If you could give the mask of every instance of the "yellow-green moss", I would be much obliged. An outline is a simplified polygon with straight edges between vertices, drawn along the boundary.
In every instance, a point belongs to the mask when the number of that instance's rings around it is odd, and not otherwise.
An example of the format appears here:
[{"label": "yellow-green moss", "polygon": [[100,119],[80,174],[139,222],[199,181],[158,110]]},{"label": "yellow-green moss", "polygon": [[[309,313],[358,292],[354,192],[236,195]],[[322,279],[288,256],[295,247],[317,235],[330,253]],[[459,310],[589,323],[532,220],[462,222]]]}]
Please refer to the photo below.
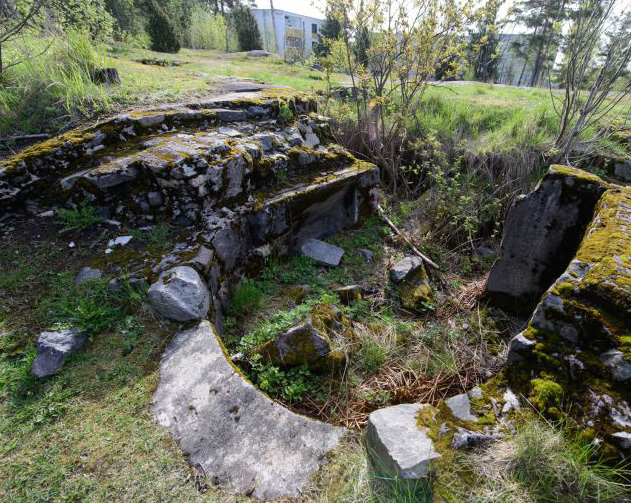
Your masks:
[{"label": "yellow-green moss", "polygon": [[560,405],[563,394],[563,389],[560,384],[549,379],[535,378],[530,381],[532,390],[529,399],[534,406],[543,411],[543,410]]}]

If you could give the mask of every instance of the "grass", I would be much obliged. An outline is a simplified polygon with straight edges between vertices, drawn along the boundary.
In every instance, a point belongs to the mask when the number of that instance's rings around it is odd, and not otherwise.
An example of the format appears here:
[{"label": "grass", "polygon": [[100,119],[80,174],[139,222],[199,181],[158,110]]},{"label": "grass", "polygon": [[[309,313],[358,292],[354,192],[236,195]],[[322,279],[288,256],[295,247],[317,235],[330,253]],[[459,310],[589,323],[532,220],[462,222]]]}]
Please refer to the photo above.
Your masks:
[{"label": "grass", "polygon": [[[300,64],[290,65],[276,58],[247,58],[244,53],[224,54],[217,51],[184,49],[174,56],[141,49],[101,46],[93,46],[85,36],[71,33],[54,39],[33,36],[20,40],[20,44],[3,46],[5,57],[10,59],[27,49],[37,56],[4,71],[0,91],[0,134],[4,136],[46,132],[55,134],[87,121],[137,106],[147,106],[201,98],[215,92],[222,77],[231,76],[257,79],[306,91],[324,88],[323,74]],[[122,81],[122,85],[99,85],[92,82],[91,73],[97,67],[112,67],[118,70]],[[183,66],[167,67],[141,64],[140,59],[176,60],[182,62]]]},{"label": "grass", "polygon": [[[545,422],[527,411],[519,420],[517,433],[511,438],[491,445],[487,449],[462,456],[456,462],[451,473],[445,473],[445,480],[439,483],[446,484],[448,492],[458,495],[455,499],[473,503],[555,503],[561,501],[569,503],[619,503],[631,501],[631,494],[628,467],[608,465],[599,460],[594,460],[595,446],[558,427]],[[454,474],[466,474],[470,483],[465,487],[450,486]]]},{"label": "grass", "polygon": [[[250,279],[238,290],[226,321],[224,339],[231,354],[242,353],[246,358],[240,364],[246,373],[265,390],[294,409],[324,420],[354,428],[363,426],[369,413],[379,407],[402,402],[436,402],[486,378],[486,373],[493,370],[501,359],[503,347],[500,336],[507,328],[502,320],[493,318],[484,308],[466,311],[452,304],[453,308],[419,317],[400,310],[395,298],[388,288],[387,270],[406,250],[406,243],[398,242],[380,219],[374,216],[361,227],[329,240],[346,250],[339,267],[323,268],[309,258],[296,256],[284,262],[271,261],[258,277]],[[353,335],[345,344],[349,356],[342,373],[318,374],[300,384],[300,393],[290,393],[285,369],[262,365],[254,349],[308,316],[313,305],[322,302],[336,304],[353,322]],[[346,307],[333,292],[335,287],[360,284],[370,294]],[[466,275],[458,275],[464,288],[472,283],[476,284],[486,267],[479,264]],[[306,299],[296,299],[293,293],[297,285],[306,285],[312,289]],[[362,248],[370,248],[376,256],[374,261],[367,264],[358,252]],[[456,292],[437,287],[437,295],[451,298]]]},{"label": "grass", "polygon": [[99,213],[97,209],[92,206],[87,202],[85,202],[71,209],[62,209],[58,211],[58,216],[62,224],[60,231],[62,233],[66,233],[74,231],[82,231],[105,221]]}]

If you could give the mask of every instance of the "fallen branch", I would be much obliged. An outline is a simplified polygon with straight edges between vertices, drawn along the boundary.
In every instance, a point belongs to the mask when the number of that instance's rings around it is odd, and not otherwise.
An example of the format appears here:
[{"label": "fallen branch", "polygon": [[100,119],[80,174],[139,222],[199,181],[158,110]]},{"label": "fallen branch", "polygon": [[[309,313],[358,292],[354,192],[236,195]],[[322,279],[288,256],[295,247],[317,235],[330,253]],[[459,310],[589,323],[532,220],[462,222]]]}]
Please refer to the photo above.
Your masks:
[{"label": "fallen branch", "polygon": [[382,205],[378,205],[377,207],[380,214],[392,230],[399,236],[403,238],[405,242],[409,245],[413,253],[414,253],[418,256],[426,263],[430,266],[438,270],[440,270],[439,266],[417,249],[407,236],[403,232],[398,229],[394,223],[390,220],[381,206]]}]

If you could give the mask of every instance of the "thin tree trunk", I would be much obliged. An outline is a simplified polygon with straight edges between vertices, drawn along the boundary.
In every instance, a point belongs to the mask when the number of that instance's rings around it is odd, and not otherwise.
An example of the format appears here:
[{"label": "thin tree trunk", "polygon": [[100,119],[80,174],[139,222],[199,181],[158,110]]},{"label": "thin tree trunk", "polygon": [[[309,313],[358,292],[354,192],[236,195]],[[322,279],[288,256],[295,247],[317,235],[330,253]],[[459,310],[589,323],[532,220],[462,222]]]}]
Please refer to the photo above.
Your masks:
[{"label": "thin tree trunk", "polygon": [[278,41],[277,33],[276,29],[275,8],[274,10],[273,0],[270,0],[270,8],[272,20],[273,39],[276,53],[280,55],[280,49]]}]

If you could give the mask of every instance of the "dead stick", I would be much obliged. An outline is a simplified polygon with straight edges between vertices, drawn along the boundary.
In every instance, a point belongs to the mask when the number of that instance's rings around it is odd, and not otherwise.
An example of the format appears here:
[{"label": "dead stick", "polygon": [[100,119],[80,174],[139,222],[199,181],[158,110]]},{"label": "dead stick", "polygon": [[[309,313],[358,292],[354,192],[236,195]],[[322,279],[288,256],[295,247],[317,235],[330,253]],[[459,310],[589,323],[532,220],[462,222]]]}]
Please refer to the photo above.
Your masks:
[{"label": "dead stick", "polygon": [[432,267],[438,270],[440,270],[439,266],[426,256],[418,250],[405,234],[398,229],[394,223],[390,220],[381,206],[382,205],[378,205],[377,207],[380,214],[395,233],[403,238],[408,245],[410,246],[411,250],[425,262]]}]

